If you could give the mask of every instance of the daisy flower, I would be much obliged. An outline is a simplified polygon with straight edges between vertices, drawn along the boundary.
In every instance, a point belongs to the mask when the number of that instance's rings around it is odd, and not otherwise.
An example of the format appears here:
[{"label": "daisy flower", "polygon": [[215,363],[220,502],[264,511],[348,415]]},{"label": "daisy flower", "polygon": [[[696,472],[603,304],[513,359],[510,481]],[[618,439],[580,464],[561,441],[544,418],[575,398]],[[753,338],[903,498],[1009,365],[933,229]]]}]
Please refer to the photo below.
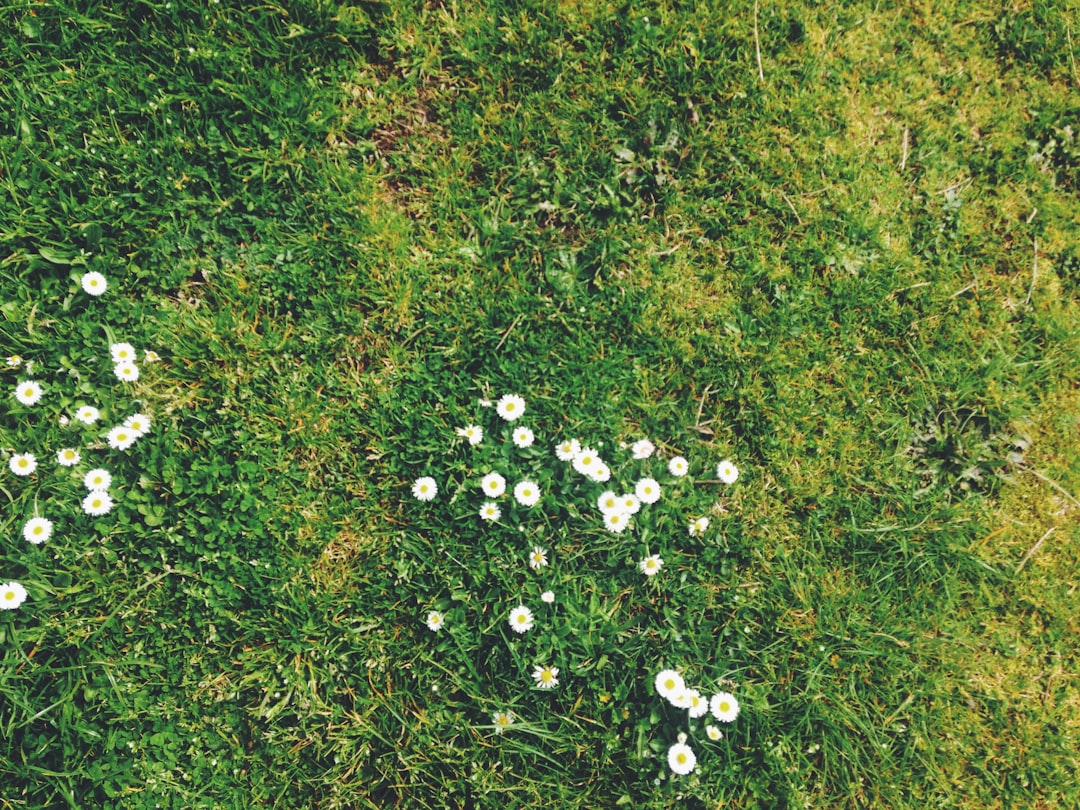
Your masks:
[{"label": "daisy flower", "polygon": [[530,610],[524,605],[520,605],[510,611],[509,622],[512,629],[519,634],[523,634],[532,628],[534,624],[533,616]]},{"label": "daisy flower", "polygon": [[724,484],[732,484],[738,479],[739,472],[736,466],[730,460],[723,460],[718,464],[717,471],[717,476]]},{"label": "daisy flower", "polygon": [[647,439],[641,439],[633,444],[631,448],[633,459],[642,460],[649,458],[655,450],[655,446]]},{"label": "daisy flower", "polygon": [[547,554],[546,550],[538,546],[533,548],[533,549],[529,556],[529,567],[535,570],[539,569],[548,565]]},{"label": "daisy flower", "polygon": [[133,347],[130,343],[122,342],[120,343],[111,344],[110,349],[110,353],[114,364],[129,363],[134,363],[138,355]]},{"label": "daisy flower", "polygon": [[481,478],[481,487],[487,496],[492,497],[498,497],[505,493],[506,487],[506,483],[504,477],[494,471]]},{"label": "daisy flower", "polygon": [[0,584],[0,609],[12,610],[18,608],[25,600],[27,596],[27,592],[23,586],[17,582],[12,581]]},{"label": "daisy flower", "polygon": [[496,522],[501,516],[501,509],[493,502],[486,502],[480,507],[479,514],[482,519],[491,522]]},{"label": "daisy flower", "polygon": [[145,363],[151,363],[160,362],[161,358],[155,351],[151,350],[146,350],[144,353],[144,357],[143,359]]},{"label": "daisy flower", "polygon": [[740,707],[736,698],[729,693],[724,692],[720,692],[711,697],[709,705],[712,715],[719,721],[727,723],[733,722],[739,714]]},{"label": "daisy flower", "polygon": [[432,610],[427,615],[425,621],[426,625],[431,631],[436,632],[440,631],[443,627],[445,623],[445,615],[436,610]]},{"label": "daisy flower", "polygon": [[657,481],[651,478],[643,478],[636,483],[635,490],[635,495],[643,504],[651,504],[657,502],[661,495],[661,488]]},{"label": "daisy flower", "polygon": [[692,702],[691,697],[692,691],[684,686],[682,689],[676,691],[667,697],[668,700],[674,707],[682,709],[689,709]]},{"label": "daisy flower", "polygon": [[93,469],[86,473],[83,480],[84,486],[91,491],[106,491],[111,485],[112,479],[109,472],[101,468]]},{"label": "daisy flower", "polygon": [[573,468],[582,475],[590,475],[602,462],[594,449],[588,447],[584,447],[576,454],[572,460]]},{"label": "daisy flower", "polygon": [[621,511],[621,499],[613,491],[609,490],[602,493],[597,500],[597,505],[602,514],[607,514],[613,512]]},{"label": "daisy flower", "polygon": [[141,413],[136,413],[129,417],[124,421],[123,426],[141,436],[146,434],[150,428],[150,421],[149,417]]},{"label": "daisy flower", "polygon": [[522,505],[528,507],[534,506],[540,500],[540,492],[539,488],[535,483],[528,481],[522,481],[515,486],[514,491],[514,498]]},{"label": "daisy flower", "polygon": [[532,674],[532,676],[540,689],[550,689],[558,686],[558,679],[559,669],[556,667],[552,667],[540,665],[536,665]]},{"label": "daisy flower", "polygon": [[9,368],[16,368],[20,367],[23,361],[20,355],[11,355],[6,358],[6,363]]},{"label": "daisy flower", "polygon": [[598,483],[605,483],[610,479],[611,475],[610,468],[602,462],[599,462],[588,475],[590,479]]},{"label": "daisy flower", "polygon": [[570,439],[562,443],[556,447],[556,455],[559,460],[566,461],[573,461],[576,456],[581,452],[581,446],[577,439]]},{"label": "daisy flower", "polygon": [[483,431],[481,427],[476,425],[470,425],[463,428],[457,428],[457,435],[466,439],[470,445],[474,446],[479,444],[483,439]]},{"label": "daisy flower", "polygon": [[703,517],[698,518],[690,523],[689,528],[689,533],[691,537],[701,536],[708,528],[710,522],[708,517]]},{"label": "daisy flower", "polygon": [[499,416],[506,421],[514,421],[523,415],[526,406],[523,398],[515,394],[508,394],[499,399],[496,405],[496,411]]},{"label": "daisy flower", "polygon": [[507,712],[499,711],[492,714],[492,722],[495,727],[496,734],[500,734],[514,723],[514,716],[512,712]]},{"label": "daisy flower", "polygon": [[630,520],[628,516],[619,510],[602,515],[605,528],[614,533],[622,533],[630,524]]},{"label": "daisy flower", "polygon": [[92,516],[99,516],[107,514],[113,506],[113,501],[106,491],[99,490],[93,490],[82,500],[82,508],[85,513]]},{"label": "daisy flower", "polygon": [[671,459],[668,464],[668,470],[673,476],[680,477],[685,476],[689,470],[689,466],[687,461],[684,457],[676,456]]},{"label": "daisy flower", "polygon": [[114,366],[114,372],[117,378],[126,382],[133,382],[139,380],[139,369],[134,363],[128,362],[119,363]]},{"label": "daisy flower", "polygon": [[85,405],[79,407],[75,413],[75,418],[82,423],[89,425],[94,424],[100,417],[100,412],[96,407]]},{"label": "daisy flower", "polygon": [[58,451],[57,456],[57,461],[61,466],[68,467],[74,466],[80,462],[81,457],[78,451],[72,448],[65,448]]},{"label": "daisy flower", "polygon": [[549,590],[543,592],[540,597],[541,601],[548,604],[552,604],[555,600],[555,596],[553,591]]},{"label": "daisy flower", "polygon": [[53,525],[51,521],[47,519],[38,517],[28,520],[23,527],[23,533],[24,539],[33,544],[38,545],[47,541],[51,536]]},{"label": "daisy flower", "polygon": [[688,711],[690,719],[696,719],[701,717],[708,713],[709,709],[709,702],[701,694],[698,690],[689,690],[688,695]]},{"label": "daisy flower", "polygon": [[81,279],[81,285],[85,292],[94,296],[100,296],[107,290],[107,282],[105,277],[99,272],[93,271],[83,275]]},{"label": "daisy flower", "polygon": [[641,506],[641,501],[633,494],[625,494],[620,496],[621,511],[630,516],[637,514],[640,510]]},{"label": "daisy flower", "polygon": [[661,697],[668,698],[673,694],[686,688],[682,676],[674,670],[666,669],[658,673],[655,677],[654,683],[657,692]]},{"label": "daisy flower", "polygon": [[37,464],[36,458],[31,454],[28,453],[24,454],[13,455],[9,461],[9,467],[12,473],[19,476],[27,476],[31,474],[36,470]]},{"label": "daisy flower", "polygon": [[18,384],[15,391],[16,398],[22,405],[31,406],[37,403],[41,398],[43,394],[43,388],[37,381],[23,381]]},{"label": "daisy flower", "polygon": [[651,577],[659,573],[663,565],[663,559],[658,555],[652,555],[644,558],[638,564],[641,571],[646,577]]},{"label": "daisy flower", "polygon": [[437,486],[436,482],[433,478],[425,476],[417,479],[414,483],[412,489],[412,494],[417,500],[424,501],[430,501],[437,495]]},{"label": "daisy flower", "polygon": [[723,735],[719,728],[711,724],[706,724],[705,729],[706,733],[710,740],[716,741],[721,739]]},{"label": "daisy flower", "polygon": [[121,425],[113,428],[107,433],[107,441],[110,447],[114,449],[125,450],[132,446],[139,436],[133,431]]},{"label": "daisy flower", "polygon": [[696,757],[691,748],[684,743],[675,743],[668,750],[667,758],[669,766],[674,774],[685,775],[692,772],[696,764]]},{"label": "daisy flower", "polygon": [[512,436],[512,440],[515,445],[520,448],[526,448],[532,445],[534,441],[534,434],[532,430],[526,427],[520,427],[513,432]]}]

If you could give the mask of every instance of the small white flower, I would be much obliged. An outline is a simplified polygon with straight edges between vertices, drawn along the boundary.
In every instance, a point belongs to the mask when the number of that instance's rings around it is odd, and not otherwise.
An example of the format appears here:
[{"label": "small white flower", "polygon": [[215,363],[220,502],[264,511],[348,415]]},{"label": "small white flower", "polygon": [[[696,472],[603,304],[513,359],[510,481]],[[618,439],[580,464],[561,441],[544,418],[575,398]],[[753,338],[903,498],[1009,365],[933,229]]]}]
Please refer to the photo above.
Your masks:
[{"label": "small white flower", "polygon": [[23,604],[27,596],[27,591],[20,583],[12,581],[0,584],[0,610],[11,610],[16,609]]},{"label": "small white flower", "polygon": [[494,403],[490,400],[482,398],[478,399],[478,404],[482,407],[488,408],[492,407]]},{"label": "small white flower", "polygon": [[482,519],[486,521],[493,522],[497,521],[501,516],[501,511],[497,504],[493,502],[486,502],[480,507],[479,514]]},{"label": "small white flower", "polygon": [[655,446],[647,439],[641,439],[633,444],[631,450],[634,459],[643,460],[649,458],[655,450]]},{"label": "small white flower", "polygon": [[513,421],[521,417],[525,410],[526,405],[524,399],[518,395],[514,394],[508,394],[500,398],[496,405],[496,413],[503,419],[507,421]]},{"label": "small white flower", "polygon": [[432,610],[427,614],[425,622],[427,626],[431,631],[436,632],[440,631],[443,627],[445,623],[445,615],[436,610]]},{"label": "small white flower", "polygon": [[509,620],[510,627],[517,633],[522,634],[531,629],[534,625],[534,620],[531,611],[525,605],[519,605],[510,612]]},{"label": "small white flower", "polygon": [[65,415],[60,415],[58,421],[61,427],[65,427],[66,428],[69,424],[69,418]]},{"label": "small white flower", "polygon": [[512,437],[513,443],[520,448],[526,448],[532,445],[535,437],[532,430],[526,427],[521,427],[514,430]]},{"label": "small white flower", "polygon": [[719,721],[727,723],[733,722],[739,714],[740,708],[739,704],[736,698],[729,693],[723,692],[712,695],[710,702],[710,710],[713,716]]},{"label": "small white flower", "polygon": [[702,517],[698,518],[690,523],[689,528],[689,532],[690,536],[695,537],[703,535],[708,528],[710,522],[708,517]]},{"label": "small white flower", "polygon": [[94,424],[100,417],[100,412],[96,407],[85,405],[79,407],[75,413],[75,418],[82,423],[89,425]]},{"label": "small white flower", "polygon": [[522,505],[528,507],[534,506],[540,499],[540,489],[536,484],[530,481],[522,481],[515,486],[514,491],[514,498]]},{"label": "small white flower", "polygon": [[18,476],[29,476],[36,470],[37,464],[36,458],[31,453],[14,455],[9,459],[9,468],[11,472]]},{"label": "small white flower", "polygon": [[529,556],[529,564],[530,568],[537,570],[548,565],[547,553],[545,549],[538,546],[533,548]]},{"label": "small white flower", "polygon": [[549,590],[543,592],[540,597],[541,601],[548,604],[552,604],[555,600],[555,596],[553,591]]},{"label": "small white flower", "polygon": [[82,458],[77,450],[70,448],[65,448],[58,451],[57,456],[57,461],[61,466],[70,467],[78,464]]},{"label": "small white flower", "polygon": [[92,516],[99,516],[107,514],[113,506],[113,501],[106,491],[99,490],[93,490],[82,500],[82,508],[85,513]]},{"label": "small white flower", "polygon": [[481,488],[488,497],[498,497],[505,493],[506,487],[506,483],[504,477],[496,472],[490,472],[481,479]]},{"label": "small white flower", "polygon": [[99,272],[93,271],[83,275],[81,279],[81,285],[85,292],[94,296],[100,296],[107,290],[107,282],[105,277]]},{"label": "small white flower", "polygon": [[690,747],[683,743],[675,743],[669,748],[667,757],[669,766],[673,773],[680,775],[685,775],[692,772],[696,764],[696,756]]},{"label": "small white flower", "polygon": [[37,382],[33,380],[20,382],[15,389],[15,395],[17,400],[22,404],[28,406],[33,406],[43,397],[43,387]]},{"label": "small white flower", "polygon": [[682,709],[690,709],[692,701],[692,691],[684,686],[684,688],[676,691],[667,697],[668,700],[674,707]]},{"label": "small white flower", "polygon": [[630,519],[627,515],[620,511],[614,511],[603,515],[603,521],[605,528],[611,532],[619,534],[626,530],[630,524]]},{"label": "small white flower", "polygon": [[724,484],[732,484],[738,479],[739,472],[733,463],[727,460],[719,462],[717,469],[717,476]]},{"label": "small white flower", "polygon": [[149,417],[141,413],[136,413],[126,419],[123,424],[124,427],[134,432],[140,437],[148,432],[151,424]]},{"label": "small white flower", "polygon": [[621,510],[627,515],[632,516],[638,513],[641,507],[641,501],[633,494],[624,494],[619,497],[621,505]]},{"label": "small white flower", "polygon": [[28,520],[23,527],[23,535],[25,540],[36,545],[46,542],[51,536],[53,526],[52,522],[47,519],[38,517]]},{"label": "small white flower", "polygon": [[134,363],[137,357],[137,353],[131,343],[121,342],[110,345],[110,352],[113,362],[118,365],[122,363]]},{"label": "small white flower", "polygon": [[555,667],[536,665],[532,674],[532,676],[540,689],[550,689],[558,686],[558,679],[559,669]]},{"label": "small white flower", "polygon": [[687,461],[684,457],[676,456],[671,459],[668,464],[668,470],[673,476],[680,477],[685,476],[689,470],[689,466]]},{"label": "small white flower", "polygon": [[593,471],[587,475],[592,480],[598,483],[606,483],[611,477],[611,473],[610,468],[604,463],[602,462],[594,466]]},{"label": "small white flower", "polygon": [[582,475],[590,476],[597,467],[603,463],[594,449],[587,447],[582,447],[572,460],[573,468]]},{"label": "small white flower", "polygon": [[133,382],[139,380],[139,369],[134,363],[128,362],[123,363],[119,363],[114,366],[114,372],[117,378],[125,382]]},{"label": "small white flower", "polygon": [[674,670],[666,669],[658,673],[655,677],[654,684],[658,695],[667,699],[673,694],[685,689],[685,684],[681,675]]},{"label": "small white flower", "polygon": [[651,555],[642,559],[639,563],[639,569],[645,576],[650,577],[654,576],[659,573],[663,565],[663,559],[658,555]]},{"label": "small white flower", "polygon": [[570,439],[557,446],[555,451],[558,459],[564,461],[573,461],[576,456],[581,452],[581,446],[577,439]]},{"label": "small white flower", "polygon": [[651,504],[657,502],[661,496],[661,488],[657,481],[651,478],[643,478],[636,483],[635,490],[635,494],[640,501],[645,504]]},{"label": "small white flower", "polygon": [[723,735],[719,728],[711,724],[706,724],[705,729],[706,733],[710,740],[716,741],[721,739]]},{"label": "small white flower", "polygon": [[476,425],[470,425],[463,428],[457,429],[457,435],[466,439],[470,445],[474,446],[479,444],[483,439],[483,431],[481,427]]},{"label": "small white flower", "polygon": [[9,355],[6,360],[7,367],[12,368],[16,368],[20,367],[23,361],[20,355]]},{"label": "small white flower", "polygon": [[112,479],[110,473],[102,468],[93,469],[86,473],[83,480],[84,486],[91,491],[106,491],[111,485]]},{"label": "small white flower", "polygon": [[145,363],[153,363],[160,362],[161,358],[155,351],[151,350],[146,350],[144,353],[144,357],[143,359]]},{"label": "small white flower", "polygon": [[107,433],[107,441],[110,447],[114,449],[125,450],[132,446],[139,437],[135,432],[121,425],[113,428]]},{"label": "small white flower", "polygon": [[622,503],[620,497],[616,495],[613,491],[607,490],[600,495],[597,501],[597,505],[602,514],[622,511]]},{"label": "small white flower", "polygon": [[495,727],[496,734],[501,734],[514,723],[515,718],[512,712],[505,712],[499,711],[492,714],[492,722]]},{"label": "small white flower", "polygon": [[424,501],[430,501],[435,498],[438,490],[436,482],[433,477],[420,477],[414,483],[412,489],[412,494],[417,500]]},{"label": "small white flower", "polygon": [[688,704],[687,706],[689,717],[693,719],[700,718],[709,712],[709,702],[701,694],[698,690],[689,690],[688,695]]}]

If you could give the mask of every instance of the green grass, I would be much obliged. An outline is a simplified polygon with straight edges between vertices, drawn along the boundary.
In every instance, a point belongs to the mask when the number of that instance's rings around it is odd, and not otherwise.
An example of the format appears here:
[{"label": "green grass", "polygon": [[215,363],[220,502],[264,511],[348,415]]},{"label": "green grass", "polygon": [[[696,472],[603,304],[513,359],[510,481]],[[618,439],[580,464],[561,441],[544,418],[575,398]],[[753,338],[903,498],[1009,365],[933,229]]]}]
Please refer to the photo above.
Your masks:
[{"label": "green grass", "polygon": [[[0,582],[23,582],[30,598],[0,619],[0,807],[612,807],[1074,807],[1080,703],[1076,686],[1079,290],[1076,8],[1071,4],[962,4],[949,11],[861,1],[834,8],[799,2],[637,6],[594,3],[334,4],[309,0],[259,8],[217,3],[17,3],[0,12],[0,351],[34,365],[1,369]],[[598,446],[623,490],[648,471],[666,494],[622,536],[600,528],[592,488],[551,454],[569,436]],[[672,666],[703,692],[733,691],[743,710],[719,742],[655,694],[653,675]],[[538,508],[504,507],[500,525],[481,524],[476,480],[490,469],[535,478],[546,495]],[[477,400],[522,394],[536,445],[514,449],[498,417]],[[114,474],[112,512],[83,515],[81,473],[99,463]],[[117,340],[162,355],[131,384],[116,380],[107,354]],[[644,437],[690,461],[691,476],[672,480],[662,460],[634,461],[617,445]],[[106,429],[140,410],[154,427],[126,453],[107,448]],[[691,776],[672,775],[664,754],[683,732],[698,756]],[[55,522],[48,544],[26,544],[21,527],[36,513]],[[519,637],[504,622],[519,601],[533,609],[538,626]],[[26,408],[10,392],[28,377],[46,386],[42,403]],[[103,409],[98,426],[60,425],[83,401]],[[10,454],[31,451],[40,470],[22,479],[6,470]],[[533,690],[532,664],[559,666],[558,689]],[[419,475],[436,477],[441,495],[422,505],[409,492]],[[108,277],[109,292],[92,299],[78,285],[89,270]],[[739,482],[721,488],[712,472],[724,457],[740,466]],[[60,446],[80,448],[82,463],[66,473],[53,459]],[[456,428],[482,424],[486,443],[464,446]],[[552,564],[533,573],[524,558],[538,543]],[[664,570],[647,580],[635,563],[655,552]],[[686,523],[707,513],[710,531],[691,539]],[[513,711],[517,722],[497,735],[495,711]],[[449,619],[438,634],[423,624],[433,608]]]}]

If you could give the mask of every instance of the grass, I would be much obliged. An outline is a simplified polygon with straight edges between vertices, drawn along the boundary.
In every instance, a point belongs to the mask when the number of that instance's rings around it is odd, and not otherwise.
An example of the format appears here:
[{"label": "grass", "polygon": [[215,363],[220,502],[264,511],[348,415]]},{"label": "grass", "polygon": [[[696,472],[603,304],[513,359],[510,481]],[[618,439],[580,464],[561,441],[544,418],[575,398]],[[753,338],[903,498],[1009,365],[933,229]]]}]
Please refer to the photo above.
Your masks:
[{"label": "grass", "polygon": [[[0,341],[27,366],[0,369],[7,390],[30,377],[45,385],[42,403],[27,408],[5,394],[0,453],[34,452],[40,469],[28,479],[4,471],[0,582],[23,582],[30,598],[0,620],[0,807],[498,806],[1073,807],[1079,708],[1075,680],[1078,302],[1075,8],[1042,2],[913,10],[882,3],[617,6],[603,3],[369,4],[66,3],[15,3],[0,12],[0,97],[10,125],[0,131]],[[600,528],[592,487],[550,453],[567,436],[596,444],[623,489],[648,472],[666,494],[622,536]],[[652,676],[672,666],[703,692],[732,691],[743,709],[719,742],[656,694]],[[503,498],[500,524],[481,524],[476,480],[490,469],[537,480],[545,499],[529,511]],[[500,419],[477,400],[522,394],[537,444],[515,449]],[[96,519],[81,512],[82,474],[93,462],[112,471],[114,510]],[[162,355],[131,384],[117,381],[107,354],[117,340]],[[124,454],[106,446],[106,429],[139,409],[154,427]],[[672,775],[665,752],[685,732],[698,757],[692,775]],[[55,521],[48,544],[26,544],[21,527],[35,514]],[[519,602],[531,607],[538,626],[519,636],[503,623]],[[97,427],[59,423],[84,401],[103,410]],[[618,445],[647,436],[662,459],[636,462]],[[422,505],[409,492],[417,476],[434,475],[441,495]],[[560,667],[558,689],[532,689],[534,663]],[[76,445],[84,460],[67,474],[52,462],[58,448]],[[90,298],[78,285],[89,270],[108,277],[108,293]],[[724,457],[740,466],[738,483],[721,488],[712,472]],[[454,432],[470,422],[485,428],[486,443],[471,449]],[[550,566],[531,572],[524,558],[534,544],[547,549]],[[635,563],[659,552],[662,573],[646,580]],[[690,460],[685,480],[665,471],[672,454]],[[448,617],[439,634],[423,625],[430,609]],[[689,537],[689,519],[709,515],[706,535]],[[491,719],[502,710],[516,719],[501,735]]]}]

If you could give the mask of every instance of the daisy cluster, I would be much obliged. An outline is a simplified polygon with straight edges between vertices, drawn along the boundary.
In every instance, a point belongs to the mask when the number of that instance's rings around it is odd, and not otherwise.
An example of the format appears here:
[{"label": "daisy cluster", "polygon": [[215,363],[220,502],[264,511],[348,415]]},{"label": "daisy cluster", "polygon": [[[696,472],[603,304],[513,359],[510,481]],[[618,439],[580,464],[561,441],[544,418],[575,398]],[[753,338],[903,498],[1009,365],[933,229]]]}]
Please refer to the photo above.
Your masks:
[{"label": "daisy cluster", "polygon": [[[73,477],[80,481],[84,491],[78,511],[95,518],[106,515],[115,507],[111,491],[114,480],[110,470],[89,461],[101,452],[130,450],[152,428],[148,414],[135,411],[110,426],[103,425],[103,412],[115,412],[118,408],[97,403],[77,402],[71,407],[71,392],[64,389],[60,378],[54,383],[42,382],[35,363],[15,354],[7,356],[4,368],[18,377],[10,396],[15,404],[8,412],[25,424],[36,414],[38,431],[52,447],[40,458],[28,444],[43,444],[41,439],[21,438],[22,446],[0,448],[0,453],[7,456],[6,470],[26,493],[25,499],[15,496],[14,503],[33,500],[33,514],[23,521],[21,535],[26,542],[39,546],[53,538],[55,526],[53,518],[64,518],[73,508],[54,501],[41,502],[33,490],[46,489],[53,492],[71,491],[63,483]],[[122,382],[133,382],[139,379],[136,350],[130,343],[120,342],[109,346],[115,377]],[[20,582],[12,580],[0,583],[0,610],[13,610],[20,607],[28,597],[27,588]],[[81,277],[83,291],[96,297],[107,291],[107,281],[100,273],[90,272]],[[142,362],[154,362],[160,359],[155,352],[145,351]],[[49,423],[53,418],[58,431]],[[62,439],[54,444],[58,432]]]},{"label": "daisy cluster", "polygon": [[[510,640],[551,629],[556,592],[543,584],[543,577],[558,555],[556,543],[535,542],[535,537],[567,538],[553,525],[550,515],[563,513],[583,518],[593,532],[626,537],[615,545],[627,548],[627,562],[645,582],[660,582],[666,565],[660,551],[675,549],[679,541],[667,527],[672,521],[648,513],[659,508],[685,526],[682,536],[701,540],[710,530],[709,516],[683,513],[672,494],[687,488],[679,481],[690,473],[690,462],[680,454],[662,454],[650,440],[642,438],[623,444],[609,456],[600,444],[590,444],[577,437],[554,436],[554,446],[546,452],[535,428],[524,424],[528,403],[519,394],[506,394],[496,401],[480,400],[481,407],[493,408],[500,421],[490,430],[477,423],[454,428],[458,443],[468,450],[465,476],[424,474],[411,483],[412,498],[428,506],[450,492],[449,503],[476,499],[473,514],[480,526],[497,525],[527,533],[523,523],[535,516],[546,525],[520,550],[528,576],[541,578],[540,605],[530,604],[522,594],[502,608]],[[665,669],[656,679],[657,692],[695,721],[711,712],[716,722],[730,723],[738,712],[738,702],[727,692],[708,696],[687,687],[678,673]],[[560,666],[548,656],[537,656],[524,674],[536,690],[554,690],[560,686]],[[697,760],[683,733],[668,753],[668,763],[675,774],[691,773]],[[450,616],[436,605],[422,617],[428,629],[436,634],[453,626]],[[738,479],[738,468],[728,459],[716,465],[716,484],[731,485]],[[495,732],[501,734],[516,722],[513,711],[496,711],[491,718]],[[580,494],[570,510],[553,492]],[[719,728],[710,724],[704,730],[711,740],[721,738]],[[657,537],[659,548],[649,548],[652,537]],[[517,474],[518,460],[528,471]]]}]

